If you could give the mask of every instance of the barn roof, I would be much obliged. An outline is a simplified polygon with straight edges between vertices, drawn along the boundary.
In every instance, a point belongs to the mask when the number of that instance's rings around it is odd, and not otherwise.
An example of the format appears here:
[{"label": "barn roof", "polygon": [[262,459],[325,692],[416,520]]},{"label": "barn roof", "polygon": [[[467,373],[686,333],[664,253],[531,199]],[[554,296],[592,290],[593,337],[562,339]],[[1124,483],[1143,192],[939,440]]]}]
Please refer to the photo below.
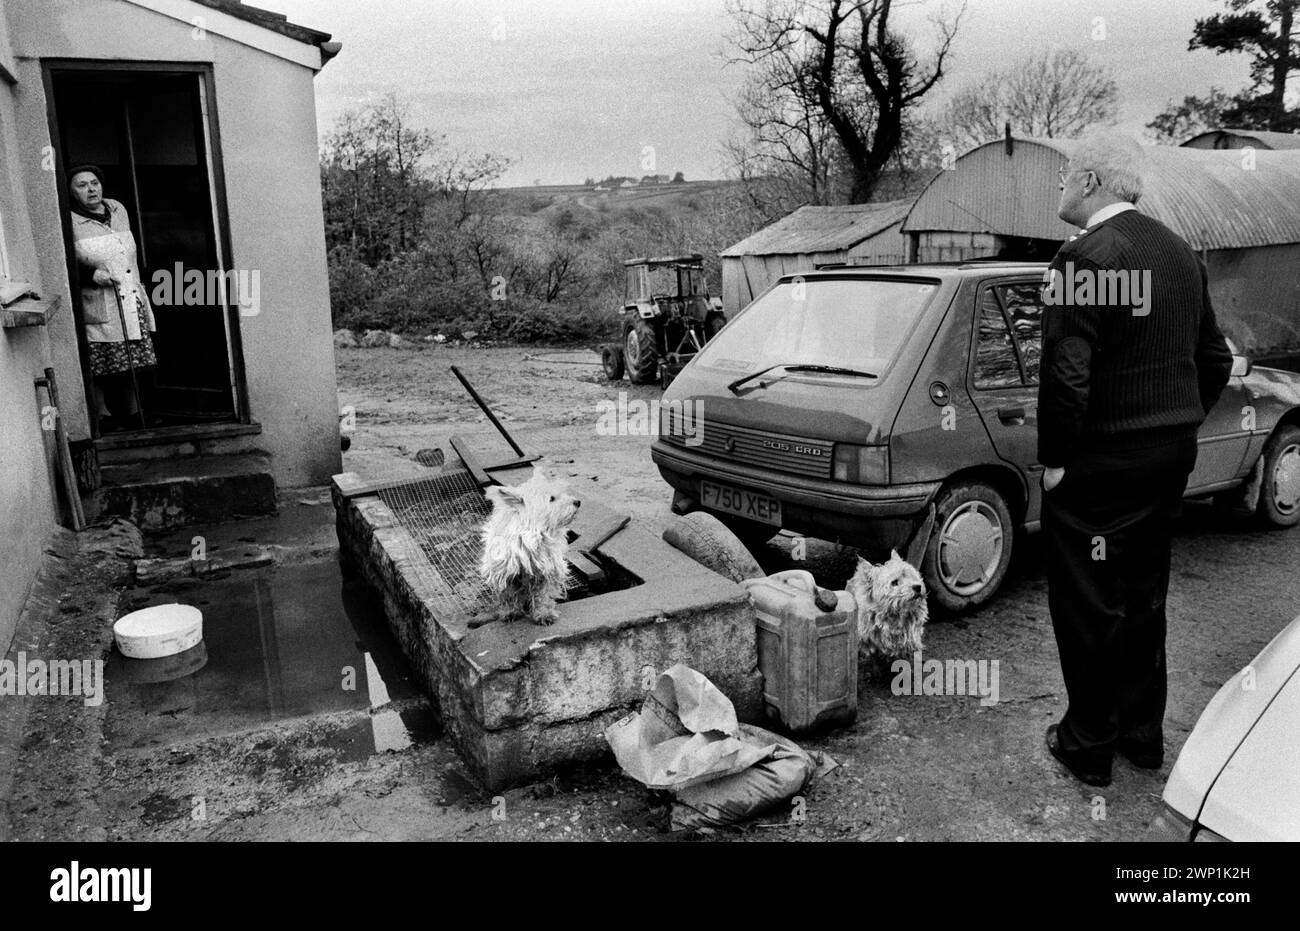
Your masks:
[{"label": "barn roof", "polygon": [[[1300,151],[1246,151],[1143,145],[1147,160],[1140,210],[1165,223],[1197,249],[1230,249],[1300,242]],[[959,157],[953,171],[940,172],[915,202],[902,227],[903,231],[942,230],[984,232],[1062,241],[1075,230],[1055,215],[1059,194],[1057,170],[1068,158],[1073,144],[1068,140],[1016,137],[1010,155],[1003,139],[980,146]]]},{"label": "barn roof", "polygon": [[839,251],[851,248],[897,224],[907,215],[912,202],[901,200],[889,202],[838,206],[805,206],[722,251],[721,256],[785,254],[802,254]]},{"label": "barn roof", "polygon": [[1207,141],[1215,144],[1201,147],[1215,148],[1222,147],[1216,144],[1221,140],[1235,138],[1245,141],[1254,141],[1262,148],[1275,150],[1300,149],[1300,135],[1279,132],[1238,129],[1217,129],[1198,134],[1185,141],[1181,146],[1192,147]]}]

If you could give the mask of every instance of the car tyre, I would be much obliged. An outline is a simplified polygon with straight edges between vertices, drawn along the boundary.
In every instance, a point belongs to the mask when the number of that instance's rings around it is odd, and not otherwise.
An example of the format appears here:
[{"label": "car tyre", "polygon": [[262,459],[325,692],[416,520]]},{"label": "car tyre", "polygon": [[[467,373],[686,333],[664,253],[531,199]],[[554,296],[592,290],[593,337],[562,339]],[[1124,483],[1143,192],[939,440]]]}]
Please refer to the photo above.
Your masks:
[{"label": "car tyre", "polygon": [[1014,528],[1010,510],[1002,494],[992,486],[978,481],[961,481],[942,488],[936,500],[934,528],[927,544],[921,571],[932,601],[952,613],[962,613],[974,609],[989,600],[1000,587],[1009,569],[1014,538]]},{"label": "car tyre", "polygon": [[702,511],[696,511],[685,515],[674,517],[663,532],[663,539],[701,564],[735,582],[750,578],[765,577],[764,573],[748,548],[717,517]]},{"label": "car tyre", "polygon": [[656,380],[658,367],[655,345],[655,334],[653,328],[643,320],[637,320],[627,330],[624,337],[624,350],[623,354],[629,379],[634,384],[650,384]]},{"label": "car tyre", "polygon": [[1262,477],[1257,515],[1266,525],[1276,528],[1289,528],[1300,524],[1300,428],[1289,424],[1279,427],[1266,443],[1262,453]]}]

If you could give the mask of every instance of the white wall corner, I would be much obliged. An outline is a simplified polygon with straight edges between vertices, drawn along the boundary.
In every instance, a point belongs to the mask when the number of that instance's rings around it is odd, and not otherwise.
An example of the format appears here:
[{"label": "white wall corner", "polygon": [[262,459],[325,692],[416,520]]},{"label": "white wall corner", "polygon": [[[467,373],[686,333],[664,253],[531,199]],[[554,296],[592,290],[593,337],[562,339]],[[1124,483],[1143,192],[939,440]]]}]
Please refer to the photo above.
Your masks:
[{"label": "white wall corner", "polygon": [[321,49],[317,46],[287,37],[271,30],[191,0],[123,0],[183,23],[196,32],[202,30],[318,71],[323,67]]}]

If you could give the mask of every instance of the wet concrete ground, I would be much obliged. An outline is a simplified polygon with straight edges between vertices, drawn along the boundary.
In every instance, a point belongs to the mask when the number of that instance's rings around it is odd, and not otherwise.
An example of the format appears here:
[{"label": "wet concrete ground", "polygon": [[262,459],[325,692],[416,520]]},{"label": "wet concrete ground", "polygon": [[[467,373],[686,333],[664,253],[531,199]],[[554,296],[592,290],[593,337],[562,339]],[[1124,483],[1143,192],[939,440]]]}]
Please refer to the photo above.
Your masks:
[{"label": "wet concrete ground", "polygon": [[[68,566],[68,586],[37,646],[46,656],[106,657],[109,699],[96,709],[74,700],[26,699],[27,716],[0,833],[18,839],[278,839],[669,840],[665,800],[621,775],[611,763],[489,797],[477,789],[410,683],[371,597],[343,581],[328,550],[333,512],[316,491],[283,495],[281,520],[203,529],[210,546],[238,564],[241,547],[269,547],[276,564],[136,587],[122,582],[120,559],[91,554]],[[883,681],[863,681],[856,724],[802,743],[842,763],[808,792],[805,822],[779,814],[706,840],[1118,840],[1144,837],[1176,753],[1211,695],[1300,610],[1300,532],[1264,532],[1202,504],[1191,504],[1177,527],[1169,608],[1169,688],[1165,767],[1152,774],[1117,760],[1113,786],[1096,791],[1061,773],[1042,745],[1043,729],[1061,716],[1065,701],[1046,605],[1046,586],[1032,537],[1021,547],[1005,589],[985,610],[961,619],[936,619],[927,630],[926,657],[999,660],[1001,702],[989,708],[966,696],[894,696]],[[547,454],[562,478],[592,484],[653,526],[668,519],[666,490],[647,458],[643,437],[593,437],[589,421],[555,426],[546,407],[515,430],[524,448]],[[110,623],[128,608],[171,599],[204,603],[206,662],[195,672],[168,682],[144,682],[111,651]],[[437,417],[420,407],[426,388],[417,380],[394,401],[405,413],[384,423],[363,416],[344,466],[419,471],[413,454],[474,420],[474,414],[440,397]],[[825,586],[839,588],[853,569],[854,553],[813,541],[805,563]],[[151,557],[187,554],[192,534],[148,542]],[[760,554],[768,571],[791,567],[788,542],[779,539]],[[504,356],[498,362],[523,380],[539,374]],[[3,698],[0,716],[13,715],[15,698]],[[513,390],[504,368],[494,391]],[[355,669],[354,689],[343,689],[346,667]],[[609,393],[592,380],[576,390]]]},{"label": "wet concrete ground", "polygon": [[[404,657],[388,630],[377,597],[357,581],[344,579],[335,559],[307,564],[232,572],[217,580],[180,579],[130,591],[123,603],[124,611],[175,602],[196,606],[204,613],[204,642],[181,656],[162,660],[127,659],[114,649],[105,666],[105,684],[113,699],[109,706],[106,737],[110,751],[166,746],[188,740],[242,731],[254,726],[307,715],[366,709],[416,697]],[[410,739],[389,743],[398,736],[375,730],[375,740],[380,749],[401,749]]]}]

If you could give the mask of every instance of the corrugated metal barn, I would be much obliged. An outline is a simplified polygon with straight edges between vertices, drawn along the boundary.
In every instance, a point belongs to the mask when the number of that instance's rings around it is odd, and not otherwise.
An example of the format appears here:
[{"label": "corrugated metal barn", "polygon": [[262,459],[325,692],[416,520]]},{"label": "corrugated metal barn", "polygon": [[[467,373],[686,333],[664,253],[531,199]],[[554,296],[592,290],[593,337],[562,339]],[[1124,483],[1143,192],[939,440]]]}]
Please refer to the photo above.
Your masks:
[{"label": "corrugated metal barn", "polygon": [[1251,148],[1269,150],[1279,150],[1300,149],[1300,135],[1267,131],[1219,129],[1205,132],[1194,136],[1181,144],[1185,147],[1208,149],[1238,149]]},{"label": "corrugated metal barn", "polygon": [[[1201,253],[1209,268],[1211,292],[1223,329],[1243,349],[1261,359],[1300,353],[1300,151],[1234,151],[1148,145],[1144,195],[1138,208],[1168,225]],[[1058,219],[1059,170],[1068,160],[1071,143],[1067,140],[1016,138],[984,144],[959,157],[952,170],[939,173],[919,196],[902,225],[911,261],[950,261],[995,256],[1011,259],[1048,259],[1076,229]]]},{"label": "corrugated metal barn", "polygon": [[899,227],[911,204],[908,200],[882,203],[841,206],[805,206],[721,252],[724,312],[730,317],[747,305],[781,275],[812,270],[821,265],[840,263],[858,265],[896,264],[904,261],[904,240]]}]

